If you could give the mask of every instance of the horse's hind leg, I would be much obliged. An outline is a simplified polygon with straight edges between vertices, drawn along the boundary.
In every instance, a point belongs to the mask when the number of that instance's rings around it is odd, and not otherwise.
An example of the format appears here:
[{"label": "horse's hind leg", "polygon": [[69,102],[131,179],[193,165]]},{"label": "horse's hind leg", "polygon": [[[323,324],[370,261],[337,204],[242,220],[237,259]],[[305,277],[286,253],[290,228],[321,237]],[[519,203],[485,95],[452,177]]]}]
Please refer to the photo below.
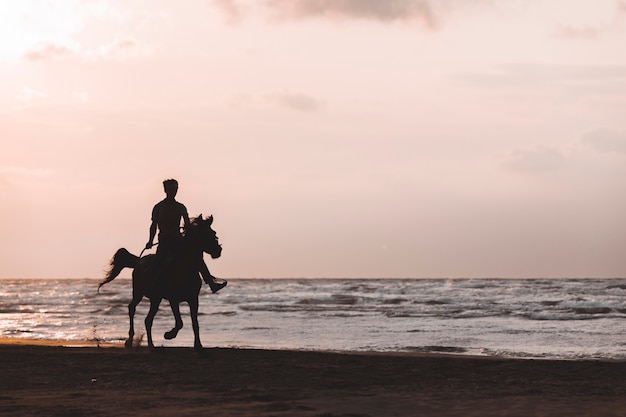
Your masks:
[{"label": "horse's hind leg", "polygon": [[125,343],[125,348],[130,348],[133,346],[134,330],[134,318],[136,310],[136,307],[142,299],[144,297],[134,295],[132,300],[128,306],[130,323],[129,332],[129,336]]},{"label": "horse's hind leg", "polygon": [[192,326],[194,334],[194,349],[198,350],[202,349],[202,345],[200,340],[199,329],[198,317],[198,313],[199,305],[197,297],[194,301],[189,301],[190,312],[191,314]]},{"label": "horse's hind leg", "polygon": [[175,327],[169,331],[164,333],[164,338],[168,340],[174,339],[177,335],[179,331],[183,326],[183,322],[180,313],[179,304],[176,302],[170,301],[170,306],[174,316],[175,320]]},{"label": "horse's hind leg", "polygon": [[145,319],[145,324],[147,337],[148,341],[148,346],[153,349],[154,347],[152,336],[152,326],[154,318],[157,312],[162,299],[154,297],[154,298],[150,300],[150,308],[148,313]]}]

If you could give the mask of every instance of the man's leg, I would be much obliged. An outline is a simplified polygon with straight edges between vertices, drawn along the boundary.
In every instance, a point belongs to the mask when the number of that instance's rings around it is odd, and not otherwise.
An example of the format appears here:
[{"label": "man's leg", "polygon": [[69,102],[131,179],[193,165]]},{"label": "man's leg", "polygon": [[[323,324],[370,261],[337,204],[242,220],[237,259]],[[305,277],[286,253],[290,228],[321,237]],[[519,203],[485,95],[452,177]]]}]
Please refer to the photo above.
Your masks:
[{"label": "man's leg", "polygon": [[210,274],[208,268],[202,259],[199,263],[199,271],[205,283],[209,285],[213,293],[215,293],[227,285],[227,281],[223,280],[221,282],[217,282],[216,278]]},{"label": "man's leg", "polygon": [[166,274],[171,267],[172,259],[174,255],[175,246],[171,241],[163,239],[163,241],[159,243],[156,253],[156,259],[154,264],[154,268],[152,286],[156,287],[160,286],[164,283]]}]

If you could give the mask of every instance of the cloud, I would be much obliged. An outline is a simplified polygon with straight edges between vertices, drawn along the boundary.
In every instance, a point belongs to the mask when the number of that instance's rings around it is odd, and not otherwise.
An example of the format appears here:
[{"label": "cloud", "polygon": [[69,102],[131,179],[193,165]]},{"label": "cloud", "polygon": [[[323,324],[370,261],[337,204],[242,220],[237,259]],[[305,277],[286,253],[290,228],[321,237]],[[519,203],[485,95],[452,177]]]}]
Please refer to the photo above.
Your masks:
[{"label": "cloud", "polygon": [[534,149],[518,149],[513,151],[510,159],[506,162],[506,166],[514,171],[523,172],[543,172],[552,171],[560,168],[563,166],[565,159],[561,153],[555,149],[546,147],[541,147]]},{"label": "cloud", "polygon": [[52,176],[55,172],[51,169],[39,168],[29,168],[21,166],[0,166],[0,178],[10,182],[24,180],[37,180],[45,178]]},{"label": "cloud", "polygon": [[[436,29],[438,25],[438,16],[436,12],[453,4],[451,0],[307,0],[261,0],[257,2],[247,2],[243,0],[211,0],[212,4],[224,12],[231,20],[239,20],[248,11],[252,9],[260,9],[262,13],[268,13],[269,17],[286,20],[313,18],[326,18],[336,20],[366,20],[382,22],[417,20],[430,29]],[[472,3],[483,1],[481,0],[473,0]]]},{"label": "cloud", "polygon": [[265,6],[280,16],[278,17],[293,18],[326,17],[342,19],[357,19],[376,20],[384,22],[411,19],[418,19],[433,29],[436,25],[436,20],[430,2],[423,0],[304,0],[265,0]]},{"label": "cloud", "polygon": [[97,60],[106,59],[132,59],[143,58],[149,56],[153,53],[153,48],[130,37],[119,37],[112,41],[93,48],[82,48],[77,44],[72,46],[68,46],[50,42],[44,43],[23,55],[26,60],[36,62],[72,56],[87,59]]},{"label": "cloud", "polygon": [[21,102],[25,103],[29,103],[35,100],[44,99],[48,96],[45,93],[31,88],[25,85],[17,95],[16,99]]},{"label": "cloud", "polygon": [[240,5],[234,0],[211,0],[211,3],[224,12],[228,17],[229,21],[233,22],[238,21],[243,17],[243,11]]},{"label": "cloud", "polygon": [[122,59],[135,58],[139,58],[147,56],[151,54],[151,48],[141,44],[136,40],[129,37],[122,37],[103,45],[92,51],[87,52],[86,55],[93,59],[103,58]]},{"label": "cloud", "polygon": [[75,100],[83,104],[87,103],[89,100],[89,94],[88,92],[80,91],[75,91],[72,95]]},{"label": "cloud", "polygon": [[623,27],[623,18],[626,13],[626,0],[607,0],[599,2],[595,8],[589,8],[581,2],[572,2],[572,9],[576,10],[580,6],[577,12],[571,13],[570,7],[563,8],[563,18],[571,14],[569,21],[557,27],[554,33],[555,37],[573,40],[594,40],[606,36],[608,37],[620,32]]},{"label": "cloud", "polygon": [[535,90],[540,89],[545,91],[546,88],[558,86],[588,84],[595,87],[600,84],[617,82],[621,83],[626,80],[626,66],[614,65],[562,65],[540,64],[504,64],[495,66],[488,72],[463,73],[455,75],[455,79],[484,88],[497,89],[516,89]]},{"label": "cloud", "polygon": [[598,151],[605,152],[613,152],[622,154],[626,154],[626,130],[596,129],[597,130],[590,131],[584,134],[581,140],[585,144]]},{"label": "cloud", "polygon": [[27,52],[24,56],[24,58],[30,61],[39,61],[57,58],[69,55],[71,55],[74,51],[70,48],[66,46],[53,43],[44,43],[32,50]]},{"label": "cloud", "polygon": [[596,28],[588,27],[560,26],[556,31],[555,36],[561,38],[577,40],[593,40],[598,38],[602,33],[602,31]]},{"label": "cloud", "polygon": [[298,93],[296,94],[291,94],[286,93],[282,94],[278,94],[270,97],[272,100],[285,107],[295,110],[303,112],[309,112],[316,111],[321,108],[322,103],[315,98],[307,95]]}]

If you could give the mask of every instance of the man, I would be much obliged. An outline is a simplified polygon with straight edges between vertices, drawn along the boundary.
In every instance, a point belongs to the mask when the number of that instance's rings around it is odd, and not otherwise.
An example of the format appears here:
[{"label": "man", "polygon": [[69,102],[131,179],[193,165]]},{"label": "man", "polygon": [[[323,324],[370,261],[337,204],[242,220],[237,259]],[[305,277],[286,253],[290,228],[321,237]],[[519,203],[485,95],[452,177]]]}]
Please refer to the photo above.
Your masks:
[{"label": "man", "polygon": [[[157,229],[159,230],[159,242],[156,255],[157,257],[157,270],[163,268],[166,261],[170,258],[174,256],[179,249],[182,236],[180,232],[180,222],[182,217],[185,226],[189,226],[190,222],[186,207],[174,199],[178,190],[178,182],[173,179],[163,181],[164,190],[167,197],[155,205],[152,211],[152,222],[150,228],[150,235],[149,240],[145,247],[147,249],[152,248]],[[203,279],[210,287],[213,293],[215,293],[227,285],[227,281],[219,282],[211,275],[204,261],[198,264],[199,271]],[[156,272],[161,276],[162,272]]]}]

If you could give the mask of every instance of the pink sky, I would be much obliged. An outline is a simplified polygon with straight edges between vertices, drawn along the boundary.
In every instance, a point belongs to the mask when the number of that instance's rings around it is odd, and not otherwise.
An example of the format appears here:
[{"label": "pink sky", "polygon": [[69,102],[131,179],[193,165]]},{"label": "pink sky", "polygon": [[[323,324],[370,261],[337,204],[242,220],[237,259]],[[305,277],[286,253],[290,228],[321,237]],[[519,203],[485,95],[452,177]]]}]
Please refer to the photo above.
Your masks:
[{"label": "pink sky", "polygon": [[626,277],[626,1],[506,0],[296,0],[110,1],[69,0],[4,2],[0,3],[0,194],[0,278],[43,277],[100,277],[112,253],[122,245],[138,255],[146,242],[152,206],[163,197],[161,181],[172,176],[181,182],[178,197],[192,215],[211,214],[225,251],[218,261],[206,261],[214,275],[225,277]]}]

